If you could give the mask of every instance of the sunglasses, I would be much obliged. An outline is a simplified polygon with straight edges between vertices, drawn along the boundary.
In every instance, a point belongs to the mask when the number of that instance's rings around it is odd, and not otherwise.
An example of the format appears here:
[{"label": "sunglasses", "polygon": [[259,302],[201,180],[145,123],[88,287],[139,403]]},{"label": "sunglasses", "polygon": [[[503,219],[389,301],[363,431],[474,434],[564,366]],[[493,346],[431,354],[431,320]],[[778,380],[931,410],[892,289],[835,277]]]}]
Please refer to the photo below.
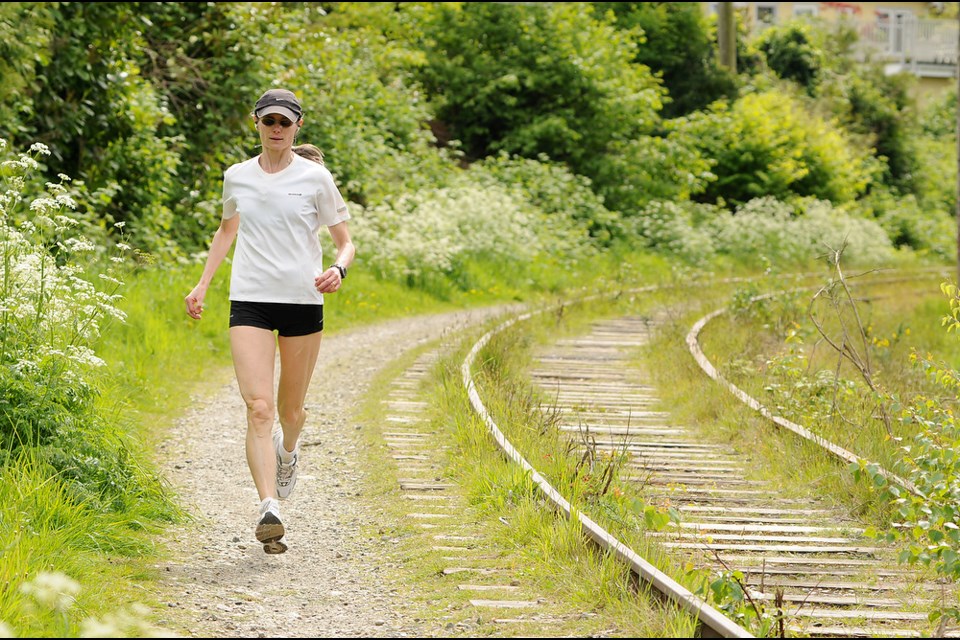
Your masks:
[{"label": "sunglasses", "polygon": [[273,127],[278,123],[284,128],[288,128],[294,124],[293,122],[288,119],[284,118],[279,119],[271,116],[267,116],[260,119],[261,123],[268,127]]}]

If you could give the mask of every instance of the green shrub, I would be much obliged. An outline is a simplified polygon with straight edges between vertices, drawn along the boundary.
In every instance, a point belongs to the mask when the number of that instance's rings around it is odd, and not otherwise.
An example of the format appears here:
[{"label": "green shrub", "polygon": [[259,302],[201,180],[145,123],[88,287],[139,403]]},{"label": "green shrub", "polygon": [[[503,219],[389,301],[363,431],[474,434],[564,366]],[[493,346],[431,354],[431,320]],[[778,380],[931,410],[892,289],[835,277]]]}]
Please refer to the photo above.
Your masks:
[{"label": "green shrub", "polygon": [[698,4],[673,2],[594,2],[594,7],[603,12],[612,12],[616,18],[615,27],[633,33],[637,44],[635,61],[650,68],[655,74],[659,74],[668,92],[662,114],[666,118],[678,117],[703,108],[718,99],[735,99],[737,92],[737,76],[717,64],[715,27],[711,24]]},{"label": "green shrub", "polygon": [[848,263],[860,265],[881,263],[893,257],[893,250],[883,229],[875,222],[847,214],[835,208],[827,201],[808,199],[793,205],[768,197],[753,200],[737,208],[734,213],[724,212],[707,222],[708,232],[713,239],[718,253],[728,255],[749,264],[763,256],[782,265],[807,265],[820,258],[829,258],[830,252],[845,246],[844,255]]},{"label": "green shrub", "polygon": [[888,190],[877,189],[857,205],[859,209],[876,220],[885,231],[895,247],[909,247],[921,255],[927,255],[939,260],[953,260],[956,249],[956,222],[950,213],[922,206],[914,195],[897,196]]},{"label": "green shrub", "polygon": [[576,173],[592,176],[586,167],[613,142],[653,131],[665,92],[648,68],[633,63],[636,48],[629,35],[596,18],[588,3],[435,3],[424,26],[424,51],[427,62],[418,75],[436,102],[438,118],[452,129],[452,136],[462,142],[467,156],[477,158],[503,151],[533,159],[543,154],[553,161],[568,163]]},{"label": "green shrub", "polygon": [[801,22],[790,22],[769,27],[762,32],[755,42],[757,49],[763,53],[768,67],[781,78],[794,81],[805,88],[812,95],[818,82],[823,64],[824,53],[814,42],[813,29],[809,23]]},{"label": "green shrub", "polygon": [[556,260],[577,261],[596,251],[583,228],[574,224],[570,218],[547,214],[528,202],[524,191],[497,184],[496,179],[478,169],[457,178],[450,186],[405,193],[381,204],[358,211],[350,228],[358,246],[376,247],[363,258],[365,266],[384,278],[419,286],[449,275],[463,287],[471,287],[470,283],[460,278],[468,260],[477,259],[496,262],[501,270],[526,268],[546,256]]},{"label": "green shrub", "polygon": [[863,192],[870,180],[869,159],[857,154],[843,130],[832,123],[812,115],[795,99],[783,90],[772,89],[759,93],[747,94],[732,105],[716,103],[709,111],[691,116],[681,127],[684,137],[714,164],[710,169],[716,177],[697,198],[702,201],[741,204],[755,198],[766,196],[785,199],[795,195],[810,196],[838,203],[851,201]]},{"label": "green shrub", "polygon": [[771,197],[750,200],[732,212],[716,205],[662,201],[650,203],[635,220],[631,220],[635,232],[648,246],[696,264],[706,263],[717,257],[730,258],[734,263],[762,268],[774,262],[782,267],[810,265],[833,250],[846,246],[845,257],[853,264],[874,264],[892,259],[894,251],[884,231],[876,222],[855,216],[833,207],[829,202],[810,199],[787,203]]},{"label": "green shrub", "polygon": [[565,165],[550,162],[545,156],[535,160],[509,156],[505,153],[489,157],[474,168],[484,170],[494,177],[501,186],[519,192],[525,201],[538,208],[546,214],[571,219],[574,223],[583,227],[599,246],[607,246],[612,238],[623,236],[623,231],[619,214],[604,206],[603,199],[593,191],[591,181],[586,177],[572,173]]},{"label": "green shrub", "polygon": [[[63,185],[50,183],[46,193],[35,197],[25,191],[30,173],[40,170],[35,158],[49,153],[45,146],[37,144],[27,154],[2,162],[0,172],[4,188],[0,201],[0,456],[5,463],[25,448],[39,451],[45,461],[70,485],[78,500],[109,504],[126,501],[139,490],[142,475],[133,471],[115,415],[106,411],[98,400],[104,363],[91,348],[109,322],[122,321],[125,315],[118,307],[122,283],[112,267],[92,278],[83,267],[96,263],[97,246],[76,232],[75,204]],[[115,258],[122,262],[127,246],[118,244]],[[28,221],[20,209],[26,202],[31,213]],[[7,144],[0,139],[0,152]]]},{"label": "green shrub", "polygon": [[634,234],[648,246],[660,252],[676,256],[691,264],[702,265],[708,264],[716,255],[715,245],[707,230],[701,226],[704,217],[720,215],[715,206],[696,203],[657,200],[648,204],[636,217],[630,220]]}]

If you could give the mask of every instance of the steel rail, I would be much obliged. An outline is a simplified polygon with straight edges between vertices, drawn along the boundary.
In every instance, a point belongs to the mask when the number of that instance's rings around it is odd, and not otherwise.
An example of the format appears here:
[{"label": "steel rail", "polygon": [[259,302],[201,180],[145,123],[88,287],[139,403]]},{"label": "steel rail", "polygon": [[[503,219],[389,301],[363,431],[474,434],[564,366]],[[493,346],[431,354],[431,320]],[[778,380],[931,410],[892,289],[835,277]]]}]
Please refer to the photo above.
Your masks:
[{"label": "steel rail", "polygon": [[[860,456],[843,448],[827,439],[813,433],[804,427],[772,412],[768,408],[724,377],[703,353],[699,343],[699,336],[705,326],[712,320],[729,311],[729,307],[722,307],[704,316],[694,323],[686,337],[686,344],[696,362],[709,377],[722,386],[742,402],[753,409],[778,426],[788,430],[817,445],[847,463],[862,465],[874,464]],[[911,482],[885,469],[879,465],[875,465],[879,474],[889,481],[895,483],[916,495],[920,495],[918,488]],[[753,296],[749,299],[751,303],[789,293],[782,291]],[[902,278],[880,280],[869,284],[881,284],[904,280]]]},{"label": "steel rail", "polygon": [[[523,456],[509,441],[487,411],[472,380],[471,367],[481,349],[487,344],[492,337],[517,323],[547,310],[527,312],[502,323],[482,336],[472,347],[461,367],[463,382],[468,394],[472,408],[483,420],[498,446],[509,459],[531,474],[532,479],[547,499],[569,519],[576,518],[587,533],[601,548],[611,552],[620,560],[628,565],[640,578],[696,619],[700,624],[718,637],[733,638],[755,638],[751,633],[711,606],[704,600],[674,580],[615,537],[581,511],[573,507]],[[633,292],[650,291],[660,288],[653,286],[633,290]]]},{"label": "steel rail", "polygon": [[[501,323],[481,337],[472,347],[461,367],[462,378],[473,410],[481,417],[501,451],[512,461],[531,474],[532,479],[546,498],[568,518],[576,517],[591,538],[602,548],[613,553],[618,559],[626,563],[639,577],[682,609],[697,619],[700,624],[718,637],[751,638],[755,636],[668,576],[608,532],[581,511],[574,508],[522,455],[509,441],[487,411],[472,380],[471,369],[478,354],[493,336],[520,322],[565,304],[561,302],[542,309],[523,313]],[[858,457],[794,424],[770,414],[768,418],[777,420],[780,425],[810,439],[831,452],[848,461],[860,461]],[[760,411],[758,403],[724,379],[709,362],[696,345],[690,348],[699,365],[716,381],[724,385],[742,400]],[[612,293],[598,294],[577,298],[573,301],[578,303],[625,293],[633,294],[658,290],[669,285],[652,285]],[[687,338],[689,346],[708,321],[725,312],[726,307],[706,316],[692,329]],[[908,488],[913,487],[910,483],[881,469],[884,476]],[[752,278],[731,277],[719,280],[725,283],[748,281]],[[813,274],[793,274],[800,278],[813,276]],[[769,297],[776,294],[765,294],[754,298]]]}]

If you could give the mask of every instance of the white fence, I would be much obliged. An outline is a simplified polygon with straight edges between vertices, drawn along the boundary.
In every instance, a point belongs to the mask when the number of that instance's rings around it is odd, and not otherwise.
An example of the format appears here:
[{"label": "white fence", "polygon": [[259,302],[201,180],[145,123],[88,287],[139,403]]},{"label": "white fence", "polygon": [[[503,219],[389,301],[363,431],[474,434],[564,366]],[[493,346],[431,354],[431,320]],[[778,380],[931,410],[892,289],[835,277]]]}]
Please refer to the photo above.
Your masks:
[{"label": "white fence", "polygon": [[859,24],[860,44],[864,53],[870,52],[892,62],[934,65],[951,65],[956,66],[958,57],[958,22],[954,20],[917,19],[910,16],[893,16],[872,22],[863,22]]}]

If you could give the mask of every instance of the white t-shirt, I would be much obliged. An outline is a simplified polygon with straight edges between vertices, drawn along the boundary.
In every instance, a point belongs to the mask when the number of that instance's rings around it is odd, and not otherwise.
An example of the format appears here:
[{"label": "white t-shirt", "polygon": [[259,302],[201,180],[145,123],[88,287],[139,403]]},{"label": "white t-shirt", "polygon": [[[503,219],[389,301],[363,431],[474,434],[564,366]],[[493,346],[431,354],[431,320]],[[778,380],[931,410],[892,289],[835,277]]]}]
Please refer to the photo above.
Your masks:
[{"label": "white t-shirt", "polygon": [[314,280],[324,269],[319,233],[322,226],[332,226],[350,218],[346,205],[328,169],[322,165],[294,154],[292,163],[278,173],[270,174],[263,170],[256,157],[231,166],[225,171],[223,186],[223,219],[241,215],[232,268],[229,299],[235,301],[323,304],[323,295],[316,291]]}]

